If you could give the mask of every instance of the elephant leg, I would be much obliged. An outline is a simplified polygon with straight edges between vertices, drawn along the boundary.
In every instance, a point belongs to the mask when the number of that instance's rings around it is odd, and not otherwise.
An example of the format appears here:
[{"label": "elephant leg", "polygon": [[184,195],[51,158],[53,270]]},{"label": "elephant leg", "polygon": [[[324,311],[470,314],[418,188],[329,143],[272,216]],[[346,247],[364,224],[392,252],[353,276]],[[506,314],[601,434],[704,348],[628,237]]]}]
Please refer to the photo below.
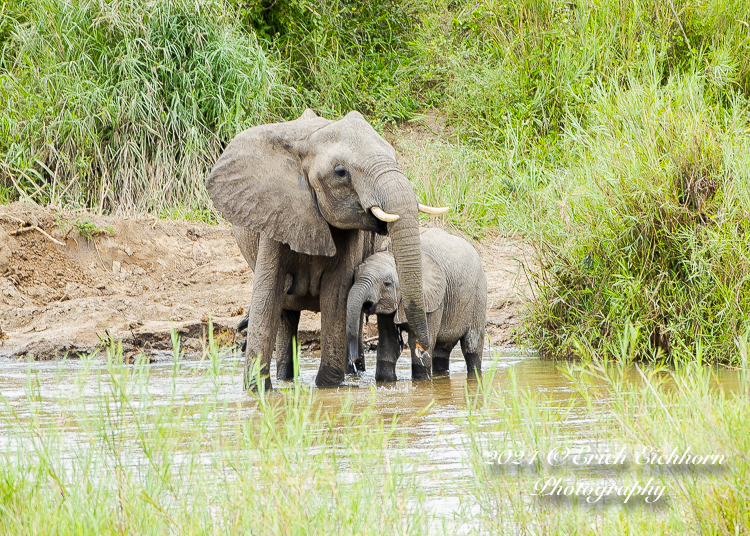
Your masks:
[{"label": "elephant leg", "polygon": [[466,363],[468,377],[481,377],[482,360],[483,354],[484,329],[469,331],[461,340],[461,347]]},{"label": "elephant leg", "polygon": [[450,354],[455,346],[456,342],[452,343],[436,343],[433,356],[433,373],[445,373],[449,372],[449,368]]},{"label": "elephant leg", "polygon": [[395,313],[390,314],[377,314],[378,336],[377,357],[375,379],[379,382],[391,382],[396,381],[396,374],[395,370],[396,364],[401,352],[401,346],[395,322]]},{"label": "elephant leg", "polygon": [[282,380],[290,380],[294,378],[293,354],[294,350],[294,339],[296,338],[300,316],[300,311],[288,310],[282,310],[279,329],[276,340],[276,349],[277,379]]},{"label": "elephant leg", "polygon": [[281,300],[284,289],[286,270],[282,269],[284,258],[288,252],[288,247],[265,236],[261,236],[255,268],[254,286],[249,311],[245,368],[243,376],[245,390],[258,390],[256,373],[259,373],[266,389],[271,389],[270,370],[270,362],[281,316]]},{"label": "elephant leg", "polygon": [[319,387],[338,386],[344,379],[347,358],[346,329],[346,305],[349,288],[351,287],[351,272],[347,271],[348,276],[344,276],[344,270],[339,269],[330,274],[322,280],[320,293],[321,323],[321,363],[316,379],[316,385]]}]

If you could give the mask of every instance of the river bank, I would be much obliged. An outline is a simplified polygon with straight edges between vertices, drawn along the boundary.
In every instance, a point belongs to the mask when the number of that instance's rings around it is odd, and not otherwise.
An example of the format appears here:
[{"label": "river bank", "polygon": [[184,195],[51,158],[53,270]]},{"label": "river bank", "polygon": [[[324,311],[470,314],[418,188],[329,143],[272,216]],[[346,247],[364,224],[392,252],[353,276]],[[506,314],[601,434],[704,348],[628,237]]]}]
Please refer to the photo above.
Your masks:
[{"label": "river bank", "polygon": [[[229,226],[157,219],[101,216],[87,212],[61,211],[26,203],[14,203],[0,208],[0,356],[17,357],[30,355],[42,360],[68,354],[91,353],[110,340],[122,341],[126,357],[132,358],[138,351],[171,350],[171,327],[181,334],[183,347],[200,353],[210,318],[223,345],[234,342],[234,329],[251,301],[253,275],[240,253]],[[487,331],[493,346],[516,345],[523,299],[528,295],[522,264],[525,253],[520,239],[491,235],[475,245],[480,252],[488,281]],[[319,348],[320,319],[317,313],[303,313],[299,336],[301,345],[313,351]],[[377,333],[373,318],[367,333],[370,338]]]}]

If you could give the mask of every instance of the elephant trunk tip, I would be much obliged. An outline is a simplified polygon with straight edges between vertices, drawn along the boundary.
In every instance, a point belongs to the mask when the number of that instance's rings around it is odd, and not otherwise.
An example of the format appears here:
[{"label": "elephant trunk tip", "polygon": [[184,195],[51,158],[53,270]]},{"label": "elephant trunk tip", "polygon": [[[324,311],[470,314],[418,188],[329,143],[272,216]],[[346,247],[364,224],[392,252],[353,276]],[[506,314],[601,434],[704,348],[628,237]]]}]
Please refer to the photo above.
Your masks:
[{"label": "elephant trunk tip", "polygon": [[358,343],[356,339],[352,340],[350,339],[348,343],[348,361],[356,368],[356,362],[359,356]]}]

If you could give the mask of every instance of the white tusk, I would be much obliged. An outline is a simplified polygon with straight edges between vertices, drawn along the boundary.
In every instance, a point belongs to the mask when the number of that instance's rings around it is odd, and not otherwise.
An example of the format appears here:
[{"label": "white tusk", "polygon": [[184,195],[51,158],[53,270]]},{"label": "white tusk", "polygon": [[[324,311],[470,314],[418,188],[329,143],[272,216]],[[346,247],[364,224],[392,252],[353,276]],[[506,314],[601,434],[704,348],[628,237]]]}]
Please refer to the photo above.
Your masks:
[{"label": "white tusk", "polygon": [[439,207],[437,208],[424,205],[420,203],[418,205],[419,211],[427,214],[434,215],[441,215],[446,213],[450,210],[449,207]]},{"label": "white tusk", "polygon": [[397,221],[400,217],[399,215],[391,214],[387,213],[377,206],[373,206],[370,210],[374,216],[380,220],[387,222],[392,222]]}]

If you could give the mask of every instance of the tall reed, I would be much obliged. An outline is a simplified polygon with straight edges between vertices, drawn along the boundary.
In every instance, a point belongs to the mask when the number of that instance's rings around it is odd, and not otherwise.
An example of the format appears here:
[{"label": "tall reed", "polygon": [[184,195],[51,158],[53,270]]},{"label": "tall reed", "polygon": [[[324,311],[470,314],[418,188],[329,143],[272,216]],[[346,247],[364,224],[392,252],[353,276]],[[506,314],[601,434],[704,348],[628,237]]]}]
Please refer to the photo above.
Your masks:
[{"label": "tall reed", "polygon": [[180,204],[197,207],[211,206],[202,183],[226,142],[243,129],[273,118],[280,101],[291,96],[290,90],[278,81],[279,67],[259,45],[254,37],[242,31],[235,13],[220,0],[201,3],[121,0],[116,2],[35,0],[10,4],[0,14],[2,31],[0,79],[5,104],[0,110],[0,182],[8,198],[30,198],[38,202],[82,206],[115,213],[159,211]]}]

